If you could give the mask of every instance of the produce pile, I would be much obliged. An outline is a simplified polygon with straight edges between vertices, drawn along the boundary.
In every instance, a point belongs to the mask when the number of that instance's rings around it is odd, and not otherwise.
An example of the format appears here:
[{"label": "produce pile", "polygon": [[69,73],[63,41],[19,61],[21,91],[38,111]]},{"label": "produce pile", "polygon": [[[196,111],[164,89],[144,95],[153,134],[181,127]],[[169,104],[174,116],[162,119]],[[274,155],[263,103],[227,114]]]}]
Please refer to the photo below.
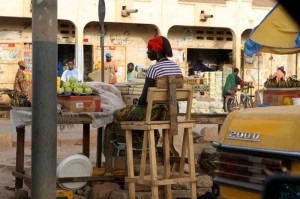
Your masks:
[{"label": "produce pile", "polygon": [[287,88],[300,87],[300,81],[298,80],[297,80],[296,76],[292,76],[287,78],[285,79],[287,80],[281,80],[277,82],[275,79],[267,79],[265,83],[264,82],[264,87],[269,88]]},{"label": "produce pile", "polygon": [[191,113],[203,113],[201,114],[214,113],[219,114],[224,113],[223,104],[221,101],[213,101],[209,102],[205,101],[201,101],[194,98],[192,104],[192,105]]},{"label": "produce pile", "polygon": [[76,78],[71,76],[67,82],[63,82],[62,86],[57,88],[57,94],[59,95],[63,95],[68,96],[73,94],[76,95],[88,95],[92,93],[92,90],[90,86],[85,82],[81,83],[77,82]]},{"label": "produce pile", "polygon": [[31,103],[28,97],[29,96],[23,95],[19,95],[21,96],[14,96],[11,100],[11,105],[15,107],[31,107]]}]

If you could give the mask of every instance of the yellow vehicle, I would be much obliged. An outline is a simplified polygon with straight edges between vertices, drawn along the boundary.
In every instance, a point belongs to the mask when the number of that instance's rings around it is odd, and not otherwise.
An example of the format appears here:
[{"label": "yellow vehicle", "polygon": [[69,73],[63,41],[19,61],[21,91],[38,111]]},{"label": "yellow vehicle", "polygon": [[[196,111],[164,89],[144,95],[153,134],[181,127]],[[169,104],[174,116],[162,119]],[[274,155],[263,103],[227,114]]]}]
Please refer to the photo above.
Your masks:
[{"label": "yellow vehicle", "polygon": [[280,173],[285,173],[295,175],[300,175],[300,105],[292,106],[276,106],[238,110],[230,113],[225,120],[223,125],[220,131],[219,140],[212,145],[217,148],[217,158],[215,162],[216,167],[214,181],[220,185],[220,197],[226,199],[260,199],[264,184],[268,176]]}]

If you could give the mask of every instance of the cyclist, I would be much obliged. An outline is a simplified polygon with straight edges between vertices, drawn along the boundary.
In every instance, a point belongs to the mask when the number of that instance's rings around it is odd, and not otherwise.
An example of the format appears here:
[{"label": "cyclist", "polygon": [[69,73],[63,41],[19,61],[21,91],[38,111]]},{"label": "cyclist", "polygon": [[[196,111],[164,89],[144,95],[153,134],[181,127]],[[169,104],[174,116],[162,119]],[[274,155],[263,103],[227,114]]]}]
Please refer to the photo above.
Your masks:
[{"label": "cyclist", "polygon": [[239,70],[238,68],[234,68],[233,72],[227,76],[225,84],[223,89],[223,93],[224,103],[227,95],[233,96],[236,92],[237,90],[237,86],[239,85],[244,88],[245,82],[238,76]]}]

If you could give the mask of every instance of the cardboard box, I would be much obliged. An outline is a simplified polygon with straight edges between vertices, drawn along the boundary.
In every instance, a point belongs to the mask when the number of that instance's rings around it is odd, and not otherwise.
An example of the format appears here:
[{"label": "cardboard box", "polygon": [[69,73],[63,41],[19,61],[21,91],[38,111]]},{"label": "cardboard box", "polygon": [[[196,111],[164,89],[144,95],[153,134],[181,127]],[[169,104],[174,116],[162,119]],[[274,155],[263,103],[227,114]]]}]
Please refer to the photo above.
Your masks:
[{"label": "cardboard box", "polygon": [[61,105],[63,109],[66,109],[72,112],[78,113],[79,112],[100,112],[101,108],[100,106],[101,98],[99,95],[89,95],[87,96],[58,96],[57,99],[57,103]]}]

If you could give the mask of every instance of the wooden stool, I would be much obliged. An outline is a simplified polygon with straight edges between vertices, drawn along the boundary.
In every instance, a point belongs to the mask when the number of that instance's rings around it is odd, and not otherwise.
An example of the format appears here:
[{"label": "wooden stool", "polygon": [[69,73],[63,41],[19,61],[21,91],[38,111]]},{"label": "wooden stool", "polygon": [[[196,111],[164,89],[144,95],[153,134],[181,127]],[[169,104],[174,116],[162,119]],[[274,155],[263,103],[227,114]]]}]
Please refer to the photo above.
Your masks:
[{"label": "wooden stool", "polygon": [[[125,130],[126,140],[127,163],[128,173],[128,177],[125,178],[125,182],[128,182],[129,190],[129,199],[135,199],[135,184],[141,184],[151,186],[152,198],[159,198],[158,193],[158,186],[165,186],[165,198],[171,198],[171,184],[179,184],[189,182],[191,186],[191,198],[196,199],[196,183],[197,179],[195,173],[195,165],[193,143],[192,129],[195,125],[195,121],[190,120],[191,109],[193,96],[192,88],[180,88],[172,87],[175,88],[173,92],[168,89],[153,88],[149,88],[147,100],[148,103],[147,108],[146,121],[127,121],[121,122],[121,126],[122,130]],[[151,121],[151,111],[154,104],[163,102],[167,102],[174,105],[174,101],[187,101],[187,105],[185,117],[177,121],[177,114],[176,118],[171,114],[171,120],[167,121]],[[171,176],[170,155],[170,144],[169,139],[174,133],[174,126],[176,126],[175,135],[179,128],[184,128],[184,133],[182,147],[182,151],[180,160],[179,169],[175,176]],[[134,173],[132,139],[132,130],[142,130],[144,134],[141,160],[140,173],[139,177],[134,175]],[[164,175],[159,177],[157,173],[156,150],[154,132],[155,129],[163,129],[164,167]],[[150,167],[150,175],[145,175],[146,160],[149,145]],[[184,174],[184,166],[186,158],[185,157],[187,151],[188,153],[189,174]],[[174,111],[171,108],[170,111]],[[176,104],[175,103],[177,109],[177,102]]]}]

